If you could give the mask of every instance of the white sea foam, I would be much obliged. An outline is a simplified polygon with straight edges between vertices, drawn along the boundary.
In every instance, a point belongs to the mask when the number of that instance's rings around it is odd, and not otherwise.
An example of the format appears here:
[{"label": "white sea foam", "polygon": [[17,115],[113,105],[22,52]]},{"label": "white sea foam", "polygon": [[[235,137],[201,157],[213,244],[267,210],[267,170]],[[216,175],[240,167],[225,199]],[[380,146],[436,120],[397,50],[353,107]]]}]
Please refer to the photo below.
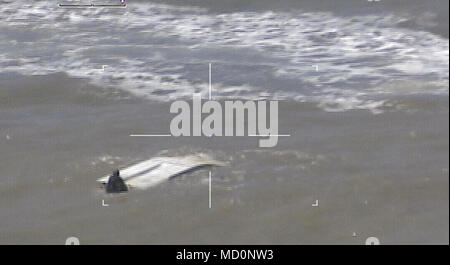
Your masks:
[{"label": "white sea foam", "polygon": [[[267,98],[278,98],[317,102],[326,111],[340,111],[352,109],[369,109],[376,113],[380,111],[386,96],[390,93],[396,95],[416,93],[433,94],[448,94],[449,45],[448,40],[428,32],[411,30],[395,26],[408,19],[391,14],[343,17],[323,12],[308,13],[296,12],[245,12],[213,14],[202,8],[188,8],[146,3],[130,3],[125,10],[112,10],[104,8],[63,9],[44,1],[30,3],[21,0],[0,5],[0,72],[16,72],[26,75],[39,75],[65,71],[70,76],[87,78],[94,84],[102,86],[112,86],[129,91],[138,96],[155,100],[168,101],[183,97],[190,97],[194,91],[208,94],[207,63],[214,61],[214,80],[214,97]],[[397,82],[422,83],[422,87],[409,90],[388,90]],[[237,67],[247,67],[245,72],[236,74],[232,71]],[[107,66],[103,71],[102,64]]]}]

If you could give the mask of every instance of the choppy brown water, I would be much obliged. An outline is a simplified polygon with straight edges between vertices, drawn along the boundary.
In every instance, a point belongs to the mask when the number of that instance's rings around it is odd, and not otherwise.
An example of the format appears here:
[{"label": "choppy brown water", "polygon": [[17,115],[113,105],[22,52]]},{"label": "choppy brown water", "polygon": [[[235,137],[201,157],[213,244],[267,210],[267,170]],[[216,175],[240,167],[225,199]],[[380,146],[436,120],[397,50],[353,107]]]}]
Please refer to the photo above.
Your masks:
[{"label": "choppy brown water", "polygon": [[[403,0],[370,2],[357,0],[335,1],[260,0],[250,1],[225,0],[221,1],[128,1],[127,9],[61,9],[52,1],[5,0],[0,7],[0,244],[64,244],[67,237],[78,237],[83,244],[364,244],[366,237],[375,236],[384,244],[424,244],[449,242],[449,193],[448,0]],[[133,138],[129,134],[164,134],[169,132],[170,103],[177,99],[189,99],[193,93],[208,93],[208,63],[213,63],[214,99],[280,99],[280,133],[292,136],[280,138],[275,148],[259,148],[255,137],[233,137]],[[94,181],[115,169],[158,155],[204,153],[229,163],[227,167],[213,169],[212,208],[208,209],[208,171],[204,170],[173,179],[149,190],[107,196]],[[318,200],[319,207],[311,206]]]},{"label": "choppy brown water", "polygon": [[[37,77],[4,76],[0,89],[0,244],[63,244],[68,236],[77,236],[83,244],[176,244],[243,244],[247,243],[264,244],[363,244],[367,237],[376,235],[385,244],[448,243],[449,219],[449,156],[448,97],[424,96],[392,98],[384,112],[376,115],[366,110],[339,112],[325,112],[313,104],[290,101],[280,101],[280,131],[293,136],[279,139],[277,147],[268,149],[258,148],[256,139],[248,137],[220,138],[191,137],[181,138],[132,138],[129,133],[168,133],[171,116],[168,103],[144,101],[117,90],[92,87],[84,80],[69,78],[62,74]],[[173,155],[203,152],[230,163],[227,167],[213,170],[212,210],[208,208],[208,171],[200,171],[162,184],[149,190],[118,195],[106,195],[96,186],[95,179],[119,167],[160,154]],[[102,207],[102,199],[110,206]],[[318,199],[319,207],[311,206]]]}]

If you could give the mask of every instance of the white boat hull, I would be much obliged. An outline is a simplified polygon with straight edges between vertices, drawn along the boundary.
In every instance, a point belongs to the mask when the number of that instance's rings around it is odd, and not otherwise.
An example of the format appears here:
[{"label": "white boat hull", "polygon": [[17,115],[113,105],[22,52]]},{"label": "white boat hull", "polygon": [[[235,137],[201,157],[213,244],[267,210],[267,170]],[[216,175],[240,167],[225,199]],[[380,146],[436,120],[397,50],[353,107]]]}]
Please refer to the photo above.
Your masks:
[{"label": "white boat hull", "polygon": [[[207,166],[222,166],[226,165],[222,162],[198,156],[184,156],[182,157],[155,157],[150,159],[119,170],[120,176],[128,186],[132,188],[145,189],[149,188],[173,177]],[[109,175],[100,178],[96,181],[105,185],[109,179]]]}]

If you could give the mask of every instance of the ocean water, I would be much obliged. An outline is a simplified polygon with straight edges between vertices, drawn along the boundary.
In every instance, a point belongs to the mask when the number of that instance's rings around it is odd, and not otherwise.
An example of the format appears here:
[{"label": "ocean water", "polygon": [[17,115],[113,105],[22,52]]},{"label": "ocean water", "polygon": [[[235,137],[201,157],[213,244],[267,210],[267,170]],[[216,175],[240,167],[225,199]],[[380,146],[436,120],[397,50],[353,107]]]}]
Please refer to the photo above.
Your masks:
[{"label": "ocean water", "polygon": [[[364,244],[366,237],[378,237],[382,244],[449,244],[449,70],[448,3],[444,1],[338,1],[276,1],[144,1],[128,1],[126,8],[60,8],[57,1],[1,1],[0,10],[0,244],[63,244],[68,237],[77,236],[82,244]],[[171,102],[180,99],[191,100],[193,92],[208,96],[208,65],[212,64],[212,95],[215,100],[279,99],[279,131],[291,137],[280,137],[276,148],[260,148],[255,137],[218,137],[138,138],[128,136],[135,133],[166,134],[173,115],[169,111]],[[178,155],[204,153],[228,163],[226,167],[212,169],[212,209],[208,207],[208,170],[203,170],[171,180],[149,190],[117,195],[106,194],[94,181],[115,169],[158,155]],[[81,1],[62,1],[59,3],[85,3]],[[94,3],[117,3],[105,0]]]}]

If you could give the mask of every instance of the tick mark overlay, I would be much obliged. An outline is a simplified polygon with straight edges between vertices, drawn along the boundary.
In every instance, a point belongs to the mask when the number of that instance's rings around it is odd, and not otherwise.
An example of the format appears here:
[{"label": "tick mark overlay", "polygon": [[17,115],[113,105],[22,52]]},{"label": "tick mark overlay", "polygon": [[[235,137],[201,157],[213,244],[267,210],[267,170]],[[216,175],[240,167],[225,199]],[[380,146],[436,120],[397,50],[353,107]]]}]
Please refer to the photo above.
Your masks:
[{"label": "tick mark overlay", "polygon": [[127,5],[124,0],[121,0],[119,4],[97,4],[93,3],[89,4],[63,4],[59,3],[58,6],[62,8],[93,8],[97,7],[116,8],[125,8]]},{"label": "tick mark overlay", "polygon": [[68,237],[65,242],[65,245],[80,245],[80,242],[78,238],[76,237]]},{"label": "tick mark overlay", "polygon": [[212,206],[212,173],[213,172],[209,171],[209,207],[211,210]]},{"label": "tick mark overlay", "polygon": [[376,237],[368,237],[365,242],[365,245],[380,245],[380,242],[378,238]]}]

